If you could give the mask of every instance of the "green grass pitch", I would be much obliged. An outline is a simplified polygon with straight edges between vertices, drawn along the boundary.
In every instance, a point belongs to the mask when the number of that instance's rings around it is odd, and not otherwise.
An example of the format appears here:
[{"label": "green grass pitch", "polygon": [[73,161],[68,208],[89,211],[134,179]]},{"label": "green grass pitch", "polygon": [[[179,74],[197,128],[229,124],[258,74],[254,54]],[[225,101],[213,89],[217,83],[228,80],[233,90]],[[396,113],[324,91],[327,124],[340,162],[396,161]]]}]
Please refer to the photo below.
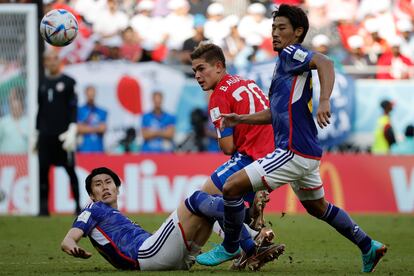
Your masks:
[{"label": "green grass pitch", "polygon": [[[348,275],[361,274],[361,257],[358,249],[323,222],[312,218],[308,215],[289,215],[281,216],[277,214],[265,216],[272,224],[277,236],[277,242],[286,244],[286,252],[276,261],[268,264],[259,272],[244,271],[240,272],[229,271],[229,262],[213,268],[196,265],[188,272],[138,272],[145,275],[234,275],[255,273],[255,275]],[[53,216],[49,218],[27,217],[14,217],[2,216],[0,220],[0,275],[107,275],[139,273],[129,271],[125,272],[116,270],[101,257],[93,248],[87,238],[81,241],[82,246],[94,254],[89,260],[78,259],[68,256],[60,250],[60,243],[72,223],[73,217],[69,216]],[[390,249],[376,269],[375,275],[414,275],[414,215],[395,215],[353,215],[353,217],[365,231],[373,237],[387,244]],[[167,215],[146,215],[130,216],[130,218],[150,231],[156,230]],[[219,238],[213,233],[212,242],[218,242]],[[209,249],[213,243],[207,243],[204,249]]]}]

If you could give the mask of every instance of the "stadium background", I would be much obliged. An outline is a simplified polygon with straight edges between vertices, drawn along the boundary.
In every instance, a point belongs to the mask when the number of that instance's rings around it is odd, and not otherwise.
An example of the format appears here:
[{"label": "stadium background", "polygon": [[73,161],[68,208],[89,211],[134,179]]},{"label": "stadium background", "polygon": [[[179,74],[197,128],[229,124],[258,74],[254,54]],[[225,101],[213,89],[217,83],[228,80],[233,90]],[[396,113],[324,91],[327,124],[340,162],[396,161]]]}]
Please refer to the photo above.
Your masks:
[{"label": "stadium background", "polygon": [[[190,153],[177,151],[173,154],[133,154],[121,155],[114,153],[113,149],[127,127],[134,127],[139,132],[141,115],[151,109],[150,95],[154,90],[164,91],[166,110],[176,115],[177,119],[175,139],[178,145],[191,132],[190,113],[195,108],[206,108],[206,96],[191,77],[189,67],[177,57],[180,52],[174,41],[156,46],[140,45],[145,57],[138,62],[132,62],[121,56],[113,56],[108,49],[119,48],[123,42],[116,38],[103,42],[99,58],[88,59],[97,43],[96,32],[87,13],[83,17],[79,36],[73,44],[60,50],[61,56],[65,61],[64,71],[76,79],[80,105],[84,103],[84,88],[91,84],[97,87],[97,104],[108,110],[108,130],[105,136],[105,154],[78,154],[77,170],[81,185],[89,170],[96,166],[111,165],[121,176],[124,182],[121,198],[121,210],[131,213],[150,212],[168,212],[174,209],[179,201],[199,187],[217,165],[227,159],[220,153]],[[375,78],[375,72],[381,67],[372,65],[360,70],[355,66],[345,65],[337,70],[335,91],[332,97],[333,124],[319,134],[328,154],[322,159],[321,174],[326,186],[328,199],[352,212],[367,212],[412,213],[414,209],[414,156],[376,156],[369,153],[376,122],[381,113],[379,103],[386,98],[396,103],[392,116],[393,124],[398,137],[402,139],[405,126],[414,123],[414,103],[412,67],[408,67],[408,76],[404,79],[380,80]],[[12,88],[21,86],[28,119],[27,137],[29,141],[34,129],[33,123],[36,110],[37,77],[43,70],[40,64],[42,51],[48,46],[38,41],[38,21],[44,11],[61,6],[82,14],[77,5],[82,1],[34,1],[36,4],[0,4],[1,37],[0,42],[0,98],[1,116],[9,115],[8,96]],[[30,149],[30,140],[25,154],[0,153],[0,214],[37,214],[37,181],[36,156]],[[229,65],[230,72],[254,79],[266,92],[273,70],[275,58],[266,47],[266,37],[259,43],[253,39],[245,42],[248,47],[261,49],[261,54],[252,59],[233,58]],[[50,208],[53,213],[71,213],[73,209],[68,180],[60,168],[52,171]],[[290,189],[286,187],[272,194],[273,199],[266,212],[303,212]],[[376,5],[386,9],[377,13],[385,17],[390,12],[395,19],[395,31],[398,36],[397,21],[411,17],[413,8],[410,1],[378,1]],[[239,19],[245,17],[250,1],[217,1],[224,6],[223,17],[237,15]],[[284,1],[289,2],[303,2],[306,9],[326,7],[343,2],[351,2],[357,4],[355,12],[359,12],[369,1]],[[124,10],[130,19],[138,10],[139,1],[119,1],[119,11]],[[349,50],[346,44],[332,47],[333,57],[346,55]],[[168,18],[168,1],[153,1],[162,3],[161,18]],[[272,1],[262,1],[265,5],[267,18],[272,8]],[[89,10],[105,8],[105,1],[85,1],[101,5]],[[81,200],[84,205],[89,200],[82,188]],[[315,80],[315,108],[317,103],[317,84]],[[344,18],[329,18],[333,22],[339,22]],[[363,26],[363,17],[354,21]],[[410,2],[409,9],[404,10],[406,2]],[[173,0],[176,6],[183,2]],[[361,36],[369,35],[361,31]]]}]

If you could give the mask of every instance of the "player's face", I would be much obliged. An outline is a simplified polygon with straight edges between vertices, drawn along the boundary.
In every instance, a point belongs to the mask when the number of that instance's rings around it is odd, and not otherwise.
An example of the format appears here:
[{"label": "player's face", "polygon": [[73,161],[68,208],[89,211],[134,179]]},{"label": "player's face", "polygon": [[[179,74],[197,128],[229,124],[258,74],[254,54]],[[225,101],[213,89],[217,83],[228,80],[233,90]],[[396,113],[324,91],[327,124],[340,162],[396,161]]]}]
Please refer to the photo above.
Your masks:
[{"label": "player's face", "polygon": [[299,42],[299,37],[303,32],[303,28],[299,27],[295,31],[288,18],[284,17],[276,17],[273,22],[272,27],[272,33],[273,47],[274,51],[279,52],[288,46]]},{"label": "player's face", "polygon": [[44,58],[44,63],[45,67],[49,72],[50,74],[54,75],[58,73],[60,69],[60,60],[57,53],[53,51],[46,54],[46,55]]},{"label": "player's face", "polygon": [[93,201],[100,201],[111,206],[116,206],[117,202],[117,198],[119,191],[112,177],[106,174],[98,174],[92,178],[91,187],[92,194],[90,196]]},{"label": "player's face", "polygon": [[213,66],[207,62],[202,58],[192,60],[192,68],[195,74],[195,78],[203,90],[204,91],[214,90],[221,78],[222,69],[219,62],[215,62]]},{"label": "player's face", "polygon": [[158,110],[162,109],[163,96],[162,95],[158,93],[154,93],[153,96],[153,103],[154,109]]},{"label": "player's face", "polygon": [[95,99],[96,93],[96,92],[95,88],[91,87],[88,87],[85,93],[87,102],[90,104],[93,104]]}]

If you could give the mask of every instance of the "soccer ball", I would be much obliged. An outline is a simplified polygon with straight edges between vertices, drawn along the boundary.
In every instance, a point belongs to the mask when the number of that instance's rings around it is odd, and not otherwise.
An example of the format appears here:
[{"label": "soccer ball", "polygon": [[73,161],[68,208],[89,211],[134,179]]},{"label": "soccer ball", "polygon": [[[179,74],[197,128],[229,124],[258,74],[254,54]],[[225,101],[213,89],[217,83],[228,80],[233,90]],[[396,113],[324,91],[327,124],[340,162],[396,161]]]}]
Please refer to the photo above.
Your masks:
[{"label": "soccer ball", "polygon": [[55,9],[48,12],[42,19],[40,25],[40,33],[44,40],[48,43],[54,46],[59,46],[59,47],[68,45],[76,38],[78,31],[78,23],[74,15],[68,11],[64,9]]}]

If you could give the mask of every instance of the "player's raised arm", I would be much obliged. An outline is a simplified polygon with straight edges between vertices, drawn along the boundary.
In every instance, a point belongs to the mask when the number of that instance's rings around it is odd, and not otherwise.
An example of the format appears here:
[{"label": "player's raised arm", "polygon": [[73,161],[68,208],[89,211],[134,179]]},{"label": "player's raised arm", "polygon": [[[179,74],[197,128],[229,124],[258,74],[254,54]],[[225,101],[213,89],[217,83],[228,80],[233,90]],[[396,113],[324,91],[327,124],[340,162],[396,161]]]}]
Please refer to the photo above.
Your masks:
[{"label": "player's raised arm", "polygon": [[66,235],[61,244],[61,250],[74,257],[82,258],[86,259],[91,257],[93,255],[82,248],[77,245],[78,241],[79,242],[82,237],[84,232],[80,229],[78,228],[71,228]]},{"label": "player's raised arm", "polygon": [[266,109],[259,112],[251,114],[244,114],[240,115],[235,113],[225,114],[221,114],[221,118],[220,127],[222,130],[227,127],[233,127],[237,125],[238,124],[255,124],[253,125],[270,124],[271,122],[271,114],[270,109]]},{"label": "player's raised arm", "polygon": [[310,63],[311,69],[317,69],[319,79],[320,83],[320,95],[319,106],[317,112],[317,119],[318,125],[322,128],[326,127],[330,122],[329,118],[331,117],[330,108],[330,104],[329,100],[333,89],[335,79],[334,66],[332,61],[324,55],[319,53],[315,53]]}]

